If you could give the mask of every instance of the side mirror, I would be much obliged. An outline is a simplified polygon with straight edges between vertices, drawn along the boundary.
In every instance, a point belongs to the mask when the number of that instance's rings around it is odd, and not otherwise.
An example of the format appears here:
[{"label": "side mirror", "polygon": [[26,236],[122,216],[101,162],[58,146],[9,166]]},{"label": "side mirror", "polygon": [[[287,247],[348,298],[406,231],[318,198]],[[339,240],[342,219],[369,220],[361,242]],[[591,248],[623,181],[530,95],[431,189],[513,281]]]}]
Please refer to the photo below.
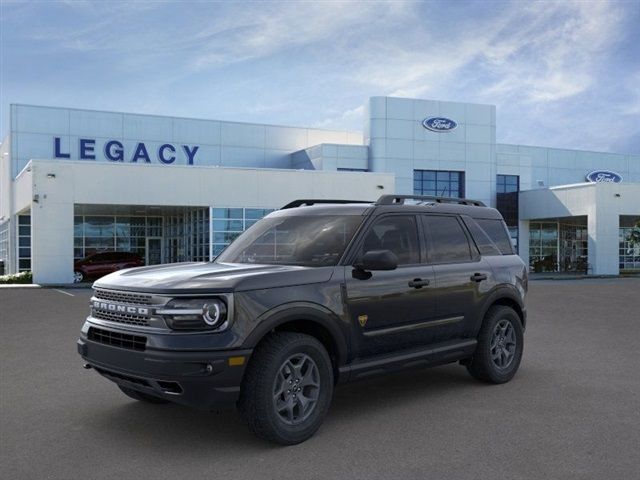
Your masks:
[{"label": "side mirror", "polygon": [[398,264],[398,259],[396,255],[389,250],[372,250],[366,252],[354,266],[357,269],[366,271],[385,270],[393,270],[397,268]]}]

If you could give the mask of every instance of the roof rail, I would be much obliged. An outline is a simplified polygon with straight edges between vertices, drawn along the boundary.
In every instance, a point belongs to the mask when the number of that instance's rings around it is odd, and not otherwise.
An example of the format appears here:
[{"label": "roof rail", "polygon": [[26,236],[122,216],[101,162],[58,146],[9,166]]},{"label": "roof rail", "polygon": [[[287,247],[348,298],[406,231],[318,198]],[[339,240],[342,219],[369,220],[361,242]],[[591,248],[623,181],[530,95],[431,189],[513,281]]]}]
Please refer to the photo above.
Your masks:
[{"label": "roof rail", "polygon": [[409,195],[383,195],[374,203],[377,205],[383,205],[404,204],[404,201],[409,199],[422,201],[422,203],[432,202],[435,203],[450,203],[483,207],[487,206],[481,201],[463,198],[429,196]]},{"label": "roof rail", "polygon": [[370,201],[354,200],[347,200],[325,199],[299,199],[291,202],[282,207],[281,206],[281,210],[285,209],[296,208],[302,206],[309,206],[317,204],[350,204],[354,203],[365,204],[370,204],[374,203]]}]

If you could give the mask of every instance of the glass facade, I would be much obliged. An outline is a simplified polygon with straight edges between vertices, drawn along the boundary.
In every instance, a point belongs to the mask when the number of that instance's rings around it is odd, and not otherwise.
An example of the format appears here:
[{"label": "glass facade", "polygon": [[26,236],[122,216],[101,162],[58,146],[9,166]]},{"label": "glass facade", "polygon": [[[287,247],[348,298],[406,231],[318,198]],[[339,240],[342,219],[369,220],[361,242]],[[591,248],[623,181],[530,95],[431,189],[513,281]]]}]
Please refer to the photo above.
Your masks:
[{"label": "glass facade", "polygon": [[586,225],[578,225],[559,223],[559,230],[560,235],[559,242],[559,270],[566,272],[575,272],[588,273],[588,234]]},{"label": "glass facade", "polygon": [[622,272],[629,272],[640,273],[640,217],[620,216],[619,241],[619,267]]},{"label": "glass facade", "polygon": [[515,175],[497,175],[496,182],[496,208],[502,215],[508,228],[511,239],[516,251],[518,251],[519,237],[518,227],[519,211],[518,199],[519,185],[519,176]]},{"label": "glass facade", "polygon": [[8,272],[9,267],[8,262],[9,264],[9,220],[0,223],[0,276]]},{"label": "glass facade", "polygon": [[224,248],[245,230],[267,214],[275,210],[273,209],[239,208],[213,208],[213,216],[212,220],[213,230],[213,253],[214,257],[220,254]]},{"label": "glass facade", "polygon": [[19,215],[18,217],[18,272],[31,271],[31,215]]},{"label": "glass facade", "polygon": [[170,263],[186,261],[209,261],[209,231],[210,225],[208,208],[185,208],[178,212],[164,216],[164,239],[164,252],[163,263]]},{"label": "glass facade", "polygon": [[553,272],[557,271],[558,233],[558,226],[557,222],[530,222],[529,227],[529,260],[531,270],[535,272]]},{"label": "glass facade", "polygon": [[460,198],[464,198],[464,181],[465,179],[464,172],[454,171],[426,170],[414,170],[414,174],[413,191],[414,195],[419,195]]},{"label": "glass facade", "polygon": [[74,260],[80,260],[93,253],[109,251],[123,251],[136,253],[142,257],[146,258],[146,237],[163,237],[163,216],[135,216],[75,215],[74,220]]},{"label": "glass facade", "polygon": [[588,272],[588,234],[586,225],[544,221],[536,222],[531,221],[529,227],[530,240],[529,245],[529,259],[531,271],[538,273],[543,272]]}]

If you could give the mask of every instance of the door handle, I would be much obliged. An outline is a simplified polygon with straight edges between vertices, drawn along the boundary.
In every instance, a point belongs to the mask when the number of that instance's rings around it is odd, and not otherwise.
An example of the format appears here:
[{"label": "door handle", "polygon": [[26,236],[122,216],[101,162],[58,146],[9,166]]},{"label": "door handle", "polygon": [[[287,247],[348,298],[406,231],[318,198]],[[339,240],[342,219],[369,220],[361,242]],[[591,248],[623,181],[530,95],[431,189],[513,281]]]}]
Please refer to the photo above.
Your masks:
[{"label": "door handle", "polygon": [[414,288],[418,289],[423,287],[424,286],[428,286],[430,282],[428,279],[424,280],[420,278],[416,278],[408,282],[408,286]]},{"label": "door handle", "polygon": [[478,273],[474,273],[470,278],[472,281],[479,282],[487,279],[487,275],[485,274]]}]

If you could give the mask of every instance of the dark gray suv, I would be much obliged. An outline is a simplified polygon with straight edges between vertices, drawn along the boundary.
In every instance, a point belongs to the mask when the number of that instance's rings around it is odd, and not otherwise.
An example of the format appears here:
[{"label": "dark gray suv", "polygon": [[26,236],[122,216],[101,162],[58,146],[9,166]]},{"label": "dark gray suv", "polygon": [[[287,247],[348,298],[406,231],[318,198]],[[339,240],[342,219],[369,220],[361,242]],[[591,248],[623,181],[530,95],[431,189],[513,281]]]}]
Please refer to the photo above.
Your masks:
[{"label": "dark gray suv", "polygon": [[239,236],[214,262],[172,264],[129,269],[113,273],[95,282],[90,314],[82,329],[77,348],[86,365],[117,384],[125,394],[137,400],[154,403],[172,402],[208,410],[236,404],[252,431],[264,438],[284,445],[306,440],[319,428],[329,407],[335,384],[407,368],[459,362],[478,380],[496,384],[509,381],[518,369],[522,356],[526,311],[527,269],[515,253],[500,213],[474,200],[384,195],[375,203],[300,199],[265,217]]}]

